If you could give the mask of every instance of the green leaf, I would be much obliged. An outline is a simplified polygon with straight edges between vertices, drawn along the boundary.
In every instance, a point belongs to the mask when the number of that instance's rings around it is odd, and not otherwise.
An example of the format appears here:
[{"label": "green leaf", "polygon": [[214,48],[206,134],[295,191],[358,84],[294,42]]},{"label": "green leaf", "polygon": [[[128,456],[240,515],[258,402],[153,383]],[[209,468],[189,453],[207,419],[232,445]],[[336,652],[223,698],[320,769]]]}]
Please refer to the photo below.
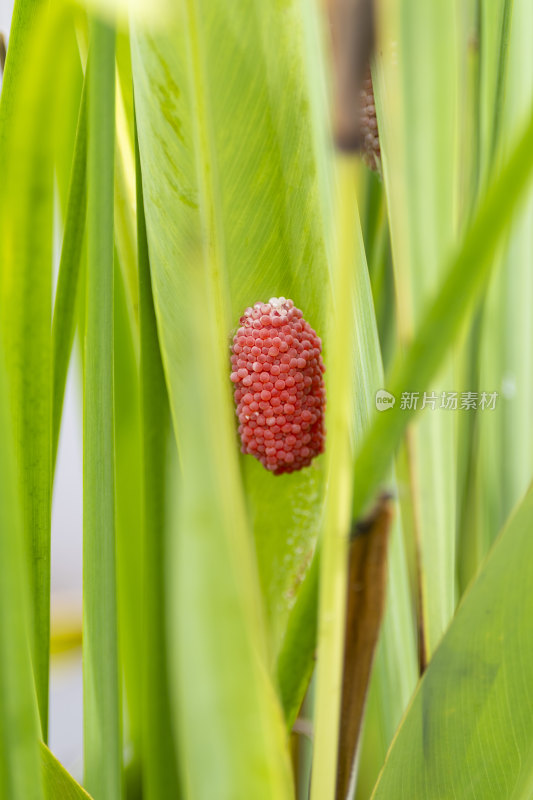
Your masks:
[{"label": "green leaf", "polygon": [[[457,227],[457,194],[459,182],[457,134],[459,105],[460,31],[459,4],[454,0],[439,0],[425,5],[405,0],[391,5],[383,14],[382,58],[378,62],[376,96],[385,185],[387,193],[397,304],[399,340],[402,348],[408,345],[430,298],[439,284],[446,264],[443,257],[455,243]],[[406,526],[406,533],[415,540],[419,561],[422,647],[425,660],[429,658],[455,608],[455,415],[440,411],[422,415],[407,435],[411,502],[414,507],[413,526]],[[424,393],[454,390],[454,372],[446,363],[434,384],[425,385],[421,390],[420,405]],[[400,391],[415,391],[407,383]],[[438,470],[433,463],[436,452],[439,458]]]},{"label": "green leaf", "polygon": [[66,1],[68,18],[67,27],[62,42],[64,57],[69,65],[70,73],[68,80],[71,85],[71,93],[72,101],[62,109],[61,122],[56,131],[55,142],[55,172],[59,213],[63,226],[66,226],[66,218],[68,211],[68,200],[76,149],[76,142],[80,117],[80,103],[83,92],[84,82],[84,67],[80,55],[80,46],[78,37],[82,15],[78,9],[71,6]]},{"label": "green leaf", "polygon": [[[7,59],[0,125],[2,193],[0,203],[0,238],[2,274],[1,301],[6,361],[11,387],[17,457],[21,472],[22,510],[27,552],[31,565],[32,635],[32,652],[43,735],[47,735],[48,713],[51,490],[50,439],[50,337],[52,258],[53,168],[51,97],[45,90],[44,72],[50,80],[50,69],[42,71],[32,87],[24,65],[35,42],[30,24],[28,4],[20,1],[14,23],[14,50]],[[40,119],[42,136],[34,137],[29,119]],[[10,92],[11,80],[16,88]],[[32,336],[26,335],[31,325]]]},{"label": "green leaf", "polygon": [[[124,676],[126,719],[125,739],[129,746],[126,795],[130,790],[130,785],[144,778],[143,747],[150,737],[144,726],[143,713],[143,639],[146,629],[141,623],[146,603],[143,579],[144,555],[142,516],[142,486],[144,465],[142,452],[141,399],[142,386],[139,382],[139,296],[136,235],[135,168],[133,150],[133,93],[129,37],[126,30],[118,34],[116,44],[117,73],[116,92],[115,201],[115,287],[114,310],[115,464],[115,502],[117,551],[118,625],[122,668]],[[155,683],[154,690],[158,695],[163,691],[163,684]],[[172,751],[171,737],[165,747]],[[166,651],[161,651],[160,658],[166,659]],[[157,586],[164,593],[164,583]],[[164,625],[164,616],[158,623]]]},{"label": "green leaf", "polygon": [[[210,3],[200,30],[192,29],[185,15],[181,25],[153,37],[138,34],[133,41],[133,65],[151,261],[156,268],[154,292],[165,365],[171,396],[182,392],[182,375],[179,367],[188,344],[178,323],[185,302],[180,287],[193,267],[200,220],[216,225],[224,306],[222,328],[226,343],[245,308],[259,300],[281,295],[291,297],[317,332],[324,337],[328,275],[322,204],[316,173],[322,169],[313,138],[316,99],[307,85],[305,66],[307,56],[300,41],[303,24],[299,2],[259,4],[248,1],[239,11],[222,2]],[[266,604],[274,653],[281,639],[289,611],[311,555],[319,526],[324,478],[323,458],[299,473],[275,478],[254,459],[246,456],[241,462],[255,537],[261,583]],[[201,205],[198,162],[206,162],[214,188],[206,187],[210,206],[204,210]],[[171,293],[158,275],[164,269],[166,275],[175,275],[176,287]],[[196,57],[190,51],[189,41],[198,42],[202,52]],[[178,444],[181,436],[179,420],[175,419]]]},{"label": "green leaf", "polygon": [[167,452],[170,430],[170,413],[158,337],[152,291],[139,152],[136,141],[137,226],[139,276],[141,423],[142,445],[142,545],[144,572],[143,577],[143,663],[144,671],[142,695],[143,733],[142,746],[143,768],[143,786],[148,798],[179,797],[179,785],[171,710],[168,703],[169,690],[167,629],[166,574],[167,543],[165,538],[167,479]]},{"label": "green leaf", "polygon": [[38,741],[40,733],[36,698],[28,646],[29,634],[29,574],[25,557],[17,481],[17,468],[12,441],[11,411],[3,359],[3,349],[0,347],[0,465],[0,753],[0,797],[12,800],[43,800],[39,762]]},{"label": "green leaf", "polygon": [[[476,300],[480,295],[493,265],[492,257],[497,243],[509,225],[527,186],[533,167],[533,114],[505,165],[492,182],[458,250],[445,271],[446,277],[436,296],[427,308],[414,341],[405,353],[397,357],[388,387],[398,399],[405,386],[422,393],[438,371],[444,359],[470,318]],[[284,644],[278,660],[278,675],[289,674],[287,684],[280,676],[282,698],[287,714],[295,711],[295,701],[304,681],[303,674],[309,667],[316,640],[316,617],[318,586],[319,558],[318,552],[310,568],[289,619]],[[394,454],[409,422],[416,412],[401,408],[397,402],[393,408],[374,417],[358,449],[355,466],[354,516],[358,517],[370,503],[380,483],[384,482]],[[290,675],[290,663],[294,663],[294,673]]]},{"label": "green leaf", "polygon": [[[456,253],[452,256],[441,287],[423,315],[414,340],[404,355],[397,358],[389,383],[390,392],[399,398],[405,386],[422,393],[437,372],[450,348],[465,328],[494,264],[494,252],[501,238],[508,228],[522,200],[533,170],[533,114],[530,113],[526,126],[513,148],[511,155],[491,183]],[[359,477],[355,490],[354,507],[359,513],[370,500],[373,492],[385,474],[391,457],[400,441],[406,426],[416,411],[401,409],[398,402],[391,410],[376,417],[357,456],[355,470]],[[426,347],[429,341],[433,347]]]},{"label": "green leaf", "polygon": [[[371,689],[374,701],[375,721],[381,736],[379,744],[372,752],[379,768],[395,729],[406,707],[417,679],[416,647],[401,525],[398,516],[391,534],[388,574],[387,603],[380,642],[376,656],[376,666]],[[319,559],[315,557],[304,582],[289,622],[277,662],[277,677],[288,727],[292,728],[303,699],[315,661],[317,626],[317,604]],[[355,289],[353,293],[353,318],[356,326],[354,355],[356,370],[355,385],[356,389],[354,414],[356,444],[362,441],[375,412],[375,392],[383,386],[383,374],[369,279],[360,237],[360,255],[354,259],[355,277]],[[392,476],[388,485],[395,486]]]},{"label": "green leaf", "polygon": [[116,593],[113,410],[113,192],[115,85],[114,31],[104,23],[92,19],[88,73],[87,227],[88,238],[84,394],[84,607],[84,743],[86,784],[92,794],[114,800],[122,796],[121,757],[120,691],[118,659]]},{"label": "green leaf", "polygon": [[[40,5],[19,0],[15,14],[0,108],[0,172],[2,176],[2,191],[0,195],[0,301],[6,361],[11,390],[17,459],[21,473],[22,515],[27,558],[31,566],[31,648],[43,736],[47,735],[48,719],[51,487],[51,326],[53,206],[54,195],[53,172],[55,136],[62,126],[61,109],[71,109],[73,80],[69,60],[70,50],[61,46],[67,27],[67,17],[60,2],[47,13],[39,13]],[[35,134],[35,120],[39,120],[39,135]]]},{"label": "green leaf", "polygon": [[9,39],[9,52],[6,57],[2,85],[0,112],[0,156],[3,160],[6,156],[4,149],[9,131],[8,123],[15,112],[17,98],[24,80],[23,75],[23,67],[27,54],[28,39],[35,27],[35,21],[41,19],[46,4],[45,0],[17,0],[14,7]]},{"label": "green leaf", "polygon": [[[499,461],[503,513],[504,520],[527,488],[533,472],[533,421],[529,412],[528,401],[533,390],[533,343],[531,315],[531,299],[533,295],[533,279],[530,268],[533,250],[531,232],[533,217],[533,192],[530,187],[524,207],[512,228],[501,268],[492,283],[491,292],[494,305],[488,315],[485,330],[490,326],[495,339],[500,333],[499,348],[492,353],[499,363],[499,384],[503,397],[500,435],[501,457]],[[506,16],[512,16],[507,69],[508,83],[502,92],[500,132],[503,146],[507,151],[512,147],[513,131],[528,116],[533,89],[533,54],[527,43],[527,28],[533,24],[533,7],[526,3],[516,3],[506,0]],[[485,369],[490,370],[488,346],[483,354],[482,378]],[[499,315],[499,324],[491,317],[497,308]],[[495,487],[487,487],[487,492],[493,491]]]},{"label": "green leaf", "polygon": [[45,745],[42,742],[40,746],[41,765],[44,787],[44,796],[45,800],[91,800],[89,795],[74,779],[65,769]]},{"label": "green leaf", "polygon": [[127,726],[125,734],[131,749],[129,761],[133,773],[138,769],[143,735],[142,706],[142,661],[141,654],[143,630],[141,624],[145,599],[141,590],[143,565],[141,514],[141,492],[142,468],[139,371],[128,311],[122,270],[116,256],[114,273],[114,413],[115,473],[115,514],[116,534],[118,635],[124,682]]},{"label": "green leaf", "polygon": [[82,249],[85,231],[86,201],[87,124],[86,111],[86,89],[84,84],[80,105],[78,122],[70,180],[66,215],[53,314],[52,331],[52,367],[53,371],[52,404],[52,455],[54,465],[57,453],[66,380],[76,325],[76,314],[79,280],[82,269]]},{"label": "green leaf", "polygon": [[[494,158],[501,143],[502,125],[506,120],[505,92],[507,88],[507,73],[509,57],[509,42],[510,26],[513,13],[514,0],[495,0],[491,3],[484,2],[479,4],[479,41],[480,72],[479,95],[479,157],[481,174],[479,180],[484,184],[494,163]],[[516,5],[518,9],[522,4],[518,2]]]},{"label": "green leaf", "polygon": [[[530,189],[525,207],[515,222],[499,255],[500,263],[487,288],[480,324],[481,345],[478,362],[480,389],[500,392],[497,405],[490,415],[477,414],[477,446],[471,476],[471,489],[465,500],[469,514],[462,532],[462,549],[463,581],[472,577],[514,505],[527,487],[533,471],[533,430],[528,402],[533,386],[531,347],[531,298],[533,294],[531,271],[531,221],[533,217],[533,195]],[[517,3],[513,10],[510,35],[508,75],[500,127],[501,148],[505,153],[512,145],[513,132],[527,115],[533,86],[533,63],[525,32],[533,20],[533,10],[527,4]]]},{"label": "green leaf", "polygon": [[175,21],[176,13],[175,6],[171,0],[156,0],[149,6],[142,0],[82,0],[89,12],[114,25],[118,25],[122,28],[126,28],[130,20],[162,29],[167,25]]},{"label": "green leaf", "polygon": [[397,797],[398,786],[405,797],[425,797],[434,789],[441,798],[465,798],[473,795],[494,800],[529,797],[533,786],[533,706],[528,690],[529,665],[533,656],[533,633],[531,623],[533,600],[530,589],[533,576],[533,490],[531,488],[492,549],[483,569],[465,598],[431,662],[396,738],[373,796],[377,799]]},{"label": "green leaf", "polygon": [[133,145],[133,139],[130,133],[130,126],[133,126],[133,118],[130,119],[128,112],[133,112],[128,103],[133,87],[127,83],[131,80],[131,72],[126,71],[130,64],[125,60],[123,51],[121,60],[117,65],[120,69],[117,84],[116,110],[115,191],[115,240],[118,258],[125,290],[125,296],[132,339],[137,361],[139,356],[138,330],[139,326],[139,307],[136,232],[135,195],[135,171]]},{"label": "green leaf", "polygon": [[[133,67],[149,246],[156,308],[164,363],[184,478],[183,496],[193,496],[191,472],[205,485],[194,492],[204,498],[207,531],[216,522],[208,508],[224,498],[209,464],[200,469],[191,439],[190,413],[207,425],[208,403],[197,383],[199,368],[187,371],[194,340],[182,321],[193,313],[207,325],[215,324],[227,386],[216,402],[229,403],[228,340],[247,304],[276,295],[290,296],[321,335],[324,331],[325,293],[328,277],[320,198],[317,193],[315,157],[307,86],[303,78],[303,54],[294,32],[302,29],[299,4],[267,5],[250,3],[237,11],[221,2],[193,8],[193,3],[182,4],[182,26],[148,37],[138,33],[133,37]],[[247,496],[256,539],[261,582],[269,614],[273,651],[283,632],[287,615],[313,547],[320,518],[323,466],[319,459],[313,467],[293,476],[273,477],[250,457],[242,461]],[[230,415],[212,446],[225,447],[225,458],[230,466],[238,448]],[[205,552],[206,566],[194,568],[199,555],[193,551],[180,592],[184,602],[196,571],[211,573],[212,555]],[[257,679],[256,668],[247,653],[235,658],[243,687],[252,687]],[[227,664],[211,677],[214,692],[233,691]],[[209,592],[216,595],[226,583],[219,574],[228,556],[219,556],[220,565]],[[211,275],[191,297],[190,283],[204,267]],[[191,409],[183,386],[195,385],[196,411]],[[231,738],[221,735],[217,744],[226,739],[227,764],[235,757]],[[206,432],[196,431],[199,449],[207,446]],[[215,625],[214,637],[220,636],[219,624],[205,618],[206,632]],[[219,538],[227,525],[220,509]],[[182,650],[190,649],[189,639],[182,638]],[[230,491],[241,493],[240,478]],[[240,756],[241,766],[255,760]],[[201,775],[203,781],[215,780],[214,775]],[[184,669],[185,654],[180,655],[180,670]],[[240,780],[249,780],[251,767]],[[232,467],[218,466],[230,475]],[[255,697],[246,716],[258,701]],[[206,297],[206,284],[213,299]]]},{"label": "green leaf", "polygon": [[333,274],[332,316],[328,339],[330,350],[330,373],[326,381],[328,392],[328,407],[326,417],[328,436],[327,461],[328,489],[324,505],[324,520],[320,539],[321,557],[317,678],[315,698],[315,737],[311,793],[311,799],[334,796],[337,773],[337,759],[343,666],[348,567],[348,547],[351,518],[356,417],[354,413],[355,383],[355,359],[345,357],[357,349],[355,334],[357,330],[352,299],[355,292],[356,259],[361,258],[356,197],[358,157],[338,156],[337,161],[337,229],[336,252]]},{"label": "green leaf", "polygon": [[[176,419],[196,419],[195,425],[181,426],[179,494],[176,525],[170,529],[170,556],[167,567],[170,603],[171,676],[183,778],[191,797],[221,797],[288,798],[292,796],[290,769],[281,712],[266,665],[266,643],[252,543],[238,465],[227,371],[227,353],[223,333],[217,323],[213,291],[204,262],[198,261],[197,274],[183,291],[188,302],[180,324],[186,324],[190,346],[182,367],[195,392],[186,391],[171,401]],[[205,765],[206,752],[209,756],[209,770]],[[157,262],[151,264],[157,276]],[[206,314],[194,313],[202,307]]]}]

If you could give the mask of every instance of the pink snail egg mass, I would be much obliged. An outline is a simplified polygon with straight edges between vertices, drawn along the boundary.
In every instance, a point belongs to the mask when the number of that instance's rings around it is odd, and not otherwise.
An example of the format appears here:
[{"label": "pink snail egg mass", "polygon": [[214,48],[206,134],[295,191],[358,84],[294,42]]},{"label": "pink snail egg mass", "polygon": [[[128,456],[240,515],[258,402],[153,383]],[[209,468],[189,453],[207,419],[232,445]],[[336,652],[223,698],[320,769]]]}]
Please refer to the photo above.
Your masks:
[{"label": "pink snail egg mass", "polygon": [[295,307],[293,301],[281,297],[270,299],[268,303],[256,303],[253,308],[247,308],[240,320],[240,326],[233,339],[231,362],[231,379],[234,384],[234,396],[243,453],[252,455],[260,461],[265,468],[277,475],[295,471],[310,465],[313,459],[324,450],[325,438],[324,419],[325,405],[324,366],[321,354],[321,340],[303,317],[302,311]]}]

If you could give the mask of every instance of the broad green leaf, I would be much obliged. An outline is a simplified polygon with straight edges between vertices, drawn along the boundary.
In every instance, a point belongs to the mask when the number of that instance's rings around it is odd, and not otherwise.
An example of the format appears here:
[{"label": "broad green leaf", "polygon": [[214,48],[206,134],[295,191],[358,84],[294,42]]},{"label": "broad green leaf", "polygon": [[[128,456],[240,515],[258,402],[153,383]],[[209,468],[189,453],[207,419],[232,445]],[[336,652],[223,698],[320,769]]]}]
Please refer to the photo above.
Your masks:
[{"label": "broad green leaf", "polygon": [[88,245],[84,380],[84,551],[84,634],[83,641],[84,663],[84,732],[85,782],[89,791],[97,797],[116,800],[122,796],[121,756],[120,695],[117,632],[115,538],[113,403],[113,206],[115,84],[114,30],[104,23],[92,19],[88,73],[87,204],[87,241]]},{"label": "broad green leaf", "polygon": [[[457,228],[456,211],[459,180],[457,140],[460,54],[459,43],[459,4],[454,0],[437,0],[431,3],[403,0],[399,3],[389,3],[383,13],[382,50],[383,58],[379,60],[376,96],[385,185],[387,194],[396,290],[399,337],[404,348],[410,341],[429,300],[440,281],[445,263],[443,257],[455,242]],[[455,415],[440,410],[423,414],[407,435],[411,501],[414,507],[413,526],[406,531],[416,542],[419,561],[423,649],[425,658],[429,658],[452,614],[455,604]],[[433,383],[422,387],[419,404],[423,404],[423,393],[454,391],[454,371],[446,364]],[[410,385],[404,385],[399,393],[415,391]]]},{"label": "broad green leaf", "polygon": [[[133,65],[150,253],[154,274],[154,295],[168,384],[172,400],[182,392],[182,363],[188,343],[178,323],[185,310],[182,287],[194,266],[198,224],[216,226],[223,313],[221,330],[226,347],[244,309],[259,300],[281,295],[291,297],[317,332],[324,337],[328,272],[322,206],[316,174],[322,169],[314,138],[315,102],[306,78],[300,2],[264,4],[249,0],[239,9],[221,1],[199,6],[200,29],[189,19],[188,4],[180,3],[181,24],[153,37],[139,33],[133,37]],[[302,472],[277,478],[266,472],[256,460],[246,456],[241,463],[255,537],[261,584],[267,608],[274,653],[283,634],[287,617],[313,550],[320,519],[324,472],[323,458]],[[180,420],[174,415],[178,445],[181,437]],[[172,291],[163,276],[174,281]],[[198,169],[206,163],[205,176]]]},{"label": "broad green leaf", "polygon": [[167,543],[165,538],[167,473],[166,453],[170,434],[170,418],[167,393],[159,345],[151,281],[143,197],[142,178],[138,146],[136,141],[137,229],[139,274],[140,362],[142,462],[143,643],[143,668],[142,707],[143,731],[142,744],[143,788],[148,800],[166,795],[179,798],[179,782],[176,763],[175,735],[172,729],[171,712],[168,702],[169,693],[167,617],[166,592],[166,573]]},{"label": "broad green leaf", "polygon": [[531,488],[495,544],[479,576],[468,592],[442,642],[435,653],[394,742],[373,796],[381,798],[412,797],[469,798],[474,796],[497,800],[529,798],[533,784],[533,705],[528,691],[531,660],[533,656],[533,630],[531,624],[533,598],[530,589],[533,578],[533,492]]},{"label": "broad green leaf", "polygon": [[3,359],[3,349],[0,347],[0,465],[0,753],[0,797],[12,800],[43,800],[39,760],[38,743],[40,733],[36,698],[28,645],[29,633],[29,572],[25,558],[18,489],[16,478],[17,472],[14,450],[11,439],[12,433],[10,399]]},{"label": "broad green leaf", "polygon": [[[181,7],[181,25],[154,36],[135,34],[133,44],[133,67],[148,235],[156,311],[173,416],[185,480],[184,497],[192,492],[190,472],[199,471],[193,446],[184,444],[192,438],[186,385],[197,386],[185,367],[191,357],[192,340],[181,322],[192,313],[208,325],[215,324],[223,364],[228,364],[228,339],[246,305],[279,294],[291,297],[320,334],[324,333],[325,293],[328,278],[321,210],[315,175],[314,143],[306,120],[311,118],[307,85],[303,79],[303,56],[297,33],[302,27],[299,4],[268,5],[250,2],[237,11],[223,3],[212,3],[206,8],[185,2]],[[275,647],[317,534],[324,470],[320,460],[306,472],[278,479],[268,474],[251,458],[243,459],[247,498],[255,531],[262,586],[267,602]],[[224,439],[229,466],[238,446],[230,417],[216,439]],[[240,671],[243,686],[251,688],[257,679],[257,669],[244,652]],[[191,303],[189,285],[200,269],[208,269],[210,299],[203,284]],[[211,678],[222,698],[233,689],[224,668]],[[204,488],[206,525],[213,524],[208,480],[215,480],[208,462]],[[227,763],[235,756],[230,738],[226,741]],[[220,502],[223,496],[216,482],[211,494]],[[200,420],[201,390],[194,390]],[[186,577],[189,585],[196,570],[189,564]],[[219,575],[213,584],[220,592],[225,585]],[[206,432],[198,431],[201,446],[206,447]],[[224,515],[219,512],[221,532],[225,529]],[[250,779],[248,768],[240,780]],[[206,782],[215,776],[201,775]]]},{"label": "broad green leaf", "polygon": [[41,765],[44,788],[44,796],[45,800],[91,800],[89,795],[74,779],[60,763],[45,745],[42,742],[40,746]]},{"label": "broad green leaf", "polygon": [[[170,609],[171,675],[182,778],[190,798],[219,797],[290,798],[293,792],[282,716],[267,668],[266,637],[261,613],[258,583],[234,439],[230,390],[227,380],[225,340],[218,324],[213,292],[205,264],[198,260],[196,273],[182,290],[189,301],[180,322],[186,325],[190,347],[182,366],[195,391],[185,391],[172,407],[178,419],[195,419],[195,424],[182,426],[180,444],[181,473],[179,478],[176,523],[169,531],[170,558],[167,563]],[[200,306],[206,310],[205,314],[194,313]]]}]

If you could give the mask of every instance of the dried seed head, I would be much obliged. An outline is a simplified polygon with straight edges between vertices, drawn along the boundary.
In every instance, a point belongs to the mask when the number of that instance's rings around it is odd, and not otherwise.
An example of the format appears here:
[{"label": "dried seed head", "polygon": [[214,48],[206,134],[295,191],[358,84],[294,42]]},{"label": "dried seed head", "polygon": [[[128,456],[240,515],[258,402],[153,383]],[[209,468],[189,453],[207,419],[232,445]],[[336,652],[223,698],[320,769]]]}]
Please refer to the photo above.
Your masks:
[{"label": "dried seed head", "polygon": [[0,32],[0,77],[3,75],[4,71],[7,53],[6,47],[6,43],[5,38],[2,32]]},{"label": "dried seed head", "polygon": [[360,96],[360,127],[361,143],[363,158],[368,167],[376,172],[380,171],[381,160],[380,145],[371,72],[369,67]]},{"label": "dried seed head", "polygon": [[323,452],[325,435],[324,426],[325,392],[320,339],[291,300],[281,297],[270,299],[268,303],[256,303],[253,308],[247,308],[240,320],[241,326],[234,335],[231,359],[231,379],[235,385],[234,393],[243,453],[255,456],[265,467],[276,475],[297,470],[309,465],[314,457]]}]

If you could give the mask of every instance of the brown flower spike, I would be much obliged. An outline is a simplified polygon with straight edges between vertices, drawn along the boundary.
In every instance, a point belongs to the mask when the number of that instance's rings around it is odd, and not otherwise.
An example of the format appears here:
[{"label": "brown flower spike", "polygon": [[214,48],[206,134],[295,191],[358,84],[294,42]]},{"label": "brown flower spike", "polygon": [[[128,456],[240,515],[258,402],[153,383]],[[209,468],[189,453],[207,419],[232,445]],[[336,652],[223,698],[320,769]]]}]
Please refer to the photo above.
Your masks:
[{"label": "brown flower spike", "polygon": [[368,69],[360,94],[360,132],[363,158],[368,167],[379,173],[381,165],[381,154],[376,112],[372,78],[370,69]]},{"label": "brown flower spike", "polygon": [[268,303],[256,303],[253,308],[247,308],[240,320],[241,325],[234,336],[231,360],[232,369],[231,378],[235,385],[234,393],[243,453],[255,456],[265,468],[277,475],[298,470],[309,465],[314,457],[323,452],[325,436],[324,427],[325,393],[320,339],[291,300],[282,297],[270,299]]}]

